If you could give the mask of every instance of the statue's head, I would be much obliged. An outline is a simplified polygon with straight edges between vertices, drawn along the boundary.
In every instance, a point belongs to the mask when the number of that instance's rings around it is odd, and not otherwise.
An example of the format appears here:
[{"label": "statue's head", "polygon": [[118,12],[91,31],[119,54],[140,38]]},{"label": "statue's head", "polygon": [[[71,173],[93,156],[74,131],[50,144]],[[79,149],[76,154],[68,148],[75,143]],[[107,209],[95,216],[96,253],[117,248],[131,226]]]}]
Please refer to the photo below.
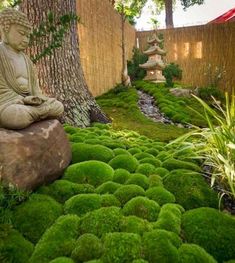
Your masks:
[{"label": "statue's head", "polygon": [[12,8],[7,8],[0,12],[0,29],[2,40],[5,44],[9,45],[12,49],[18,52],[23,50],[28,47],[29,41],[29,36],[32,28],[25,14],[19,11]]}]

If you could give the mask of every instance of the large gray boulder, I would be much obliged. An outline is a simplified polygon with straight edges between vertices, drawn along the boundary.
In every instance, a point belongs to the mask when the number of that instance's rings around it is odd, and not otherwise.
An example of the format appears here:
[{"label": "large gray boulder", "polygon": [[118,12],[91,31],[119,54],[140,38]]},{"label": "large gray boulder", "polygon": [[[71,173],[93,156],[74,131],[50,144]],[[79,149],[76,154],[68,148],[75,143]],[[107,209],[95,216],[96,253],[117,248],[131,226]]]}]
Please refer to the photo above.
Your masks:
[{"label": "large gray boulder", "polygon": [[56,120],[47,120],[35,123],[28,127],[22,130],[9,130],[0,128],[0,178],[5,182],[11,183],[22,189],[32,190],[39,186],[53,181],[62,175],[64,170],[69,164],[71,160],[71,151],[68,139],[61,124]]}]

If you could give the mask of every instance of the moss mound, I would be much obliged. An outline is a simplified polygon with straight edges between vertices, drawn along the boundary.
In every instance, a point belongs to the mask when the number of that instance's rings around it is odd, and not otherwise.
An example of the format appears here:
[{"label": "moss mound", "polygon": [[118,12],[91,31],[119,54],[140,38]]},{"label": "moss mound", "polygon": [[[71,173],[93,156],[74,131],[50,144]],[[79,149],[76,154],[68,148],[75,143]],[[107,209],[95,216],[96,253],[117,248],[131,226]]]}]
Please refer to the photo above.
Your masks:
[{"label": "moss mound", "polygon": [[87,213],[88,212],[98,209],[101,207],[101,199],[100,195],[96,194],[81,194],[74,196],[65,202],[64,209],[65,213],[68,214],[76,214],[79,216],[81,216]]},{"label": "moss mound", "polygon": [[193,244],[184,244],[178,249],[180,259],[180,263],[216,263],[217,261],[201,247],[197,245]]},{"label": "moss mound", "polygon": [[204,179],[201,175],[197,173],[184,170],[173,170],[164,180],[164,184],[165,188],[175,195],[176,202],[181,205],[187,210],[199,207],[211,207],[218,208],[218,199],[217,195],[208,185]]},{"label": "moss mound", "polygon": [[28,200],[17,207],[14,212],[13,220],[13,224],[16,229],[20,232],[29,240],[34,243],[38,241],[47,228],[51,226],[54,222],[62,213],[62,206],[49,196],[37,194],[32,194]]},{"label": "moss mound", "polygon": [[66,133],[73,134],[77,133],[79,130],[79,128],[76,128],[72,126],[68,125],[64,125],[64,129]]},{"label": "moss mound", "polygon": [[145,150],[145,152],[150,154],[154,156],[156,156],[160,153],[159,152],[158,150],[154,148],[150,148],[150,149]]},{"label": "moss mound", "polygon": [[123,214],[128,216],[129,215],[134,215],[141,218],[145,219],[151,222],[156,221],[160,210],[160,206],[154,201],[147,199],[149,198],[143,197],[136,197],[127,202],[123,208]]},{"label": "moss mound", "polygon": [[201,168],[194,163],[190,162],[183,161],[172,158],[168,159],[162,163],[162,167],[165,168],[170,171],[172,170],[181,169],[186,169],[199,172],[201,171]]},{"label": "moss mound", "polygon": [[59,257],[49,262],[50,263],[75,263],[71,258],[65,257]]},{"label": "moss mound", "polygon": [[62,216],[56,220],[56,222],[49,228],[47,230],[37,244],[31,258],[30,257],[29,263],[46,263],[58,257],[63,257],[70,256],[74,248],[76,240],[78,236],[79,218],[75,215],[65,215],[67,216]]},{"label": "moss mound", "polygon": [[148,260],[149,262],[150,263],[162,262],[166,263],[170,263],[174,262],[175,263],[179,262],[179,258],[178,249],[182,243],[180,239],[175,233],[163,230],[155,230],[150,232],[146,232],[143,237],[143,246],[144,258]]},{"label": "moss mound", "polygon": [[128,151],[122,148],[117,148],[113,150],[113,151],[115,155],[115,156],[123,154],[131,155],[132,154]]},{"label": "moss mound", "polygon": [[140,152],[142,153],[138,153],[134,154],[134,157],[138,160],[140,160],[146,158],[155,158],[155,156],[151,154],[144,152]]},{"label": "moss mound", "polygon": [[136,169],[138,165],[138,161],[134,157],[130,155],[130,156],[125,154],[121,154],[113,158],[109,163],[109,165],[115,169],[122,168],[130,172],[134,172]]},{"label": "moss mound", "polygon": [[119,168],[121,169],[116,169],[114,173],[113,180],[115,182],[120,184],[124,184],[130,177],[130,172],[124,169]]},{"label": "moss mound", "polygon": [[122,186],[116,190],[114,194],[116,197],[121,203],[123,205],[130,200],[135,197],[140,196],[145,196],[145,192],[143,188],[139,186],[135,185],[124,185]]},{"label": "moss mound", "polygon": [[151,223],[148,222],[148,221],[138,217],[134,216],[129,216],[125,217],[122,217],[120,224],[120,231],[122,232],[135,233],[141,235],[142,235],[146,232],[150,231],[153,229]]},{"label": "moss mound", "polygon": [[148,263],[148,261],[141,259],[136,259],[138,260],[133,260],[132,263]]},{"label": "moss mound", "polygon": [[110,233],[104,236],[104,253],[102,259],[104,263],[119,263],[132,262],[132,260],[140,258],[141,254],[141,240],[139,235],[131,233]]},{"label": "moss mound", "polygon": [[52,197],[57,201],[61,203],[63,203],[71,197],[78,194],[93,193],[95,189],[94,186],[87,184],[78,184],[65,180],[58,180],[48,186],[43,186],[39,188],[37,192],[39,193],[48,195]]},{"label": "moss mound", "polygon": [[146,157],[148,158],[144,158],[140,160],[139,161],[140,164],[144,163],[142,164],[146,163],[151,164],[156,168],[157,168],[161,166],[161,161],[157,160],[159,159],[154,158],[150,158]]},{"label": "moss mound", "polygon": [[168,170],[162,167],[158,167],[157,169],[156,167],[155,173],[160,176],[163,177],[164,177],[170,172]]},{"label": "moss mound", "polygon": [[101,205],[102,207],[115,206],[120,207],[121,205],[120,201],[112,194],[104,194],[106,195],[101,195]]},{"label": "moss mound", "polygon": [[91,212],[87,214],[81,218],[80,231],[81,234],[87,233],[91,233],[99,237],[106,233],[113,232],[118,232],[119,230],[119,224],[121,217],[120,208],[114,207],[104,207],[97,210]]},{"label": "moss mound", "polygon": [[86,161],[92,160],[96,160],[105,162],[109,162],[114,156],[114,154],[112,150],[102,145],[95,145],[80,143],[74,143],[72,146],[72,163],[76,163]]},{"label": "moss mound", "polygon": [[101,185],[96,189],[96,193],[101,194],[112,194],[122,185],[120,184],[115,182],[109,181],[107,182],[106,182]]},{"label": "moss mound", "polygon": [[187,242],[196,244],[202,247],[215,258],[219,262],[221,262],[235,258],[235,246],[231,244],[235,244],[235,220],[233,217],[218,211],[218,210],[211,208],[206,208],[204,207],[188,211],[183,215],[182,220],[182,228],[184,236]]},{"label": "moss mound", "polygon": [[139,148],[137,147],[133,147],[129,149],[128,148],[128,152],[132,154],[133,155],[137,153],[141,153],[143,151]]},{"label": "moss mound", "polygon": [[134,173],[136,174],[131,174],[131,176],[126,182],[127,185],[131,185],[132,184],[137,185],[141,187],[146,190],[149,186],[149,182],[148,178],[144,175],[140,173]]},{"label": "moss mound", "polygon": [[97,161],[86,161],[84,162],[71,165],[66,169],[65,174],[63,179],[64,179],[77,183],[87,183],[92,185],[96,187],[103,183],[107,181],[111,181],[113,177],[114,171],[109,165],[103,162]]},{"label": "moss mound", "polygon": [[152,187],[163,187],[163,183],[162,178],[158,175],[150,175],[149,178],[149,185],[150,189]]},{"label": "moss mound", "polygon": [[175,201],[175,197],[172,193],[168,191],[163,187],[159,186],[161,187],[155,187],[149,188],[146,192],[146,197],[148,197],[150,199],[156,201],[161,207],[163,204],[170,203],[174,203]]},{"label": "moss mound", "polygon": [[141,164],[140,164],[136,170],[137,173],[139,173],[143,174],[147,176],[149,176],[153,174],[155,174],[155,166],[151,164],[147,163],[143,163]]},{"label": "moss mound", "polygon": [[94,259],[99,259],[102,254],[103,249],[102,244],[99,238],[92,234],[87,233],[89,234],[85,234],[79,237],[75,245],[75,247],[73,251],[71,256],[75,261],[76,262],[82,262]]},{"label": "moss mound", "polygon": [[17,231],[13,229],[8,225],[0,225],[0,262],[6,263],[8,262],[12,262],[23,263],[28,262],[29,259],[33,251],[33,245],[27,240]]}]

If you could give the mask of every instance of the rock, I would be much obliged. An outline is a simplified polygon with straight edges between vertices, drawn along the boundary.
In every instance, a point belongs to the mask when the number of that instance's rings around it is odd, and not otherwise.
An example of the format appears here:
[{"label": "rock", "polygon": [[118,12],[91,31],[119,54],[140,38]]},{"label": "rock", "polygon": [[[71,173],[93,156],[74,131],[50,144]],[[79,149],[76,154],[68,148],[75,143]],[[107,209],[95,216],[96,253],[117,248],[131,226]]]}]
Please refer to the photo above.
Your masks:
[{"label": "rock", "polygon": [[22,189],[32,190],[41,185],[51,182],[61,176],[64,170],[69,164],[71,160],[71,151],[68,139],[61,124],[56,120],[44,120],[46,121],[37,122],[22,130],[9,130],[0,128],[0,177],[3,181],[11,183]]},{"label": "rock", "polygon": [[189,89],[177,88],[173,88],[169,90],[171,94],[172,94],[177,97],[191,97],[192,92],[193,91]]}]

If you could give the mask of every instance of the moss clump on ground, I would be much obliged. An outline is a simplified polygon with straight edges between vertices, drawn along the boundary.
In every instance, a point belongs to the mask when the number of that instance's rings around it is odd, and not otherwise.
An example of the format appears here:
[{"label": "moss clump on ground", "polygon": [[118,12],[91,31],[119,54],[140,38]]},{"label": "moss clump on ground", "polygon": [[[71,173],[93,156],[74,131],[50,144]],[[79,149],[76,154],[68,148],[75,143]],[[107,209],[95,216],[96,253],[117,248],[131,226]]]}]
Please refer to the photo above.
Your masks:
[{"label": "moss clump on ground", "polygon": [[164,229],[175,233],[179,235],[181,230],[181,222],[182,214],[184,211],[184,210],[180,205],[176,204],[166,204],[162,206],[159,214],[158,219],[153,225],[154,228],[159,229]]},{"label": "moss clump on ground", "polygon": [[153,174],[155,174],[155,169],[156,169],[154,165],[148,163],[145,163],[141,164],[137,167],[136,172],[139,173],[143,174],[147,176],[149,176]]},{"label": "moss clump on ground", "polygon": [[141,153],[143,151],[139,148],[137,147],[133,147],[129,149],[128,148],[128,152],[132,154],[133,155],[137,153]]},{"label": "moss clump on ground", "polygon": [[155,158],[155,156],[146,152],[140,152],[142,153],[138,153],[134,154],[134,157],[138,160],[140,160],[146,158]]},{"label": "moss clump on ground", "polygon": [[149,178],[149,188],[154,187],[163,187],[163,182],[162,178],[158,175],[150,175]]},{"label": "moss clump on ground", "polygon": [[180,263],[216,263],[217,261],[201,247],[197,245],[193,244],[184,244],[179,248],[178,252],[179,250]]},{"label": "moss clump on ground", "polygon": [[201,172],[201,168],[194,163],[190,162],[183,161],[174,159],[175,158],[171,158],[169,159],[168,159],[162,163],[162,167],[165,168],[170,171],[172,170],[181,169],[186,169],[194,171]]},{"label": "moss clump on ground", "polygon": [[49,262],[50,263],[75,263],[71,258],[65,257],[59,257]]},{"label": "moss clump on ground", "polygon": [[28,262],[29,259],[32,253],[34,248],[32,243],[31,243],[27,240],[17,231],[13,229],[12,229],[10,225],[0,225],[0,262],[6,263],[8,262],[12,262],[23,263]]},{"label": "moss clump on ground", "polygon": [[86,215],[81,218],[80,231],[81,234],[87,233],[91,233],[97,236],[98,237],[102,237],[103,234],[111,232],[118,232],[119,230],[119,225],[121,217],[121,215],[120,208],[114,207],[104,207],[86,214]]},{"label": "moss clump on ground", "polygon": [[113,177],[114,171],[109,165],[103,162],[99,161],[86,161],[84,162],[83,162],[71,165],[66,169],[63,179],[71,181],[77,183],[82,183],[80,184],[86,183],[90,184],[96,187],[107,181],[111,181]]},{"label": "moss clump on ground", "polygon": [[122,232],[135,233],[141,235],[142,235],[146,232],[150,231],[153,229],[152,225],[148,221],[138,217],[134,216],[128,216],[126,217],[122,217],[120,224],[120,231]]},{"label": "moss clump on ground", "polygon": [[141,240],[139,235],[131,233],[110,233],[104,236],[104,253],[102,257],[102,261],[105,263],[119,263],[132,262],[132,260],[137,259],[141,257]]},{"label": "moss clump on ground", "polygon": [[154,230],[150,232],[146,232],[143,237],[143,248],[144,258],[150,263],[162,262],[167,263],[173,263],[171,262],[177,263],[179,262],[179,258],[178,249],[182,243],[179,237],[175,233],[163,230]]},{"label": "moss clump on ground", "polygon": [[76,242],[74,250],[73,249],[71,257],[76,261],[74,262],[82,262],[86,261],[100,258],[100,255],[101,257],[103,251],[103,247],[101,242],[99,238],[92,234],[88,234],[90,233],[80,236]]},{"label": "moss clump on ground", "polygon": [[33,253],[28,263],[46,263],[53,259],[59,257],[63,257],[70,256],[74,248],[78,235],[79,221],[79,217],[75,215],[65,215],[67,216],[62,216],[56,220],[56,222],[49,228],[47,230],[37,244]]},{"label": "moss clump on ground", "polygon": [[128,151],[122,148],[117,148],[113,150],[113,151],[115,155],[115,156],[123,154],[131,155],[132,154]]},{"label": "moss clump on ground", "polygon": [[120,184],[124,184],[130,177],[131,176],[129,171],[128,171],[124,169],[120,168],[121,169],[116,169],[114,173],[113,180],[115,182]]},{"label": "moss clump on ground", "polygon": [[164,177],[170,172],[168,170],[162,167],[159,167],[155,169],[155,173],[160,176],[163,177]]},{"label": "moss clump on ground", "polygon": [[101,196],[97,194],[80,194],[75,196],[74,196],[65,202],[64,208],[64,212],[67,214],[76,214],[79,216],[81,216],[87,213],[88,212],[98,209],[101,207]]},{"label": "moss clump on ground", "polygon": [[149,262],[143,259],[136,259],[138,260],[133,260],[132,263],[147,263]]},{"label": "moss clump on ground", "polygon": [[139,186],[135,185],[123,185],[114,192],[114,194],[116,197],[121,203],[123,205],[130,200],[135,197],[140,196],[145,196],[145,192],[143,188]]},{"label": "moss clump on ground", "polygon": [[120,184],[115,182],[109,181],[104,183],[103,184],[96,188],[96,193],[101,194],[112,194],[122,185]]},{"label": "moss clump on ground", "polygon": [[20,232],[29,240],[34,243],[38,241],[47,228],[51,226],[54,222],[62,213],[62,206],[49,196],[37,194],[32,194],[28,200],[17,207],[14,212],[13,217],[13,224],[16,229]]},{"label": "moss clump on ground", "polygon": [[174,170],[168,174],[164,181],[164,185],[167,190],[174,194],[177,203],[183,206],[187,210],[199,207],[211,207],[218,208],[218,198],[217,193],[212,190],[208,185],[204,179],[201,174],[196,173],[192,171],[184,170]]},{"label": "moss clump on ground", "polygon": [[190,210],[185,213],[182,218],[182,228],[184,239],[189,243],[193,243],[198,245],[205,249],[209,253],[219,262],[223,262],[235,258],[235,219],[231,216],[224,213],[220,212],[216,209],[203,207],[201,208]]},{"label": "moss clump on ground", "polygon": [[78,184],[65,180],[58,180],[48,186],[44,186],[40,187],[37,191],[39,193],[48,195],[52,197],[57,201],[61,203],[63,203],[71,197],[78,194],[93,193],[94,193],[95,189],[94,186],[87,184]]},{"label": "moss clump on ground", "polygon": [[105,195],[101,195],[101,206],[104,207],[114,206],[121,207],[121,204],[119,200],[112,194],[103,194]]},{"label": "moss clump on ground", "polygon": [[145,157],[147,158],[144,158],[140,160],[139,161],[140,164],[143,164],[141,163],[146,164],[144,163],[150,164],[154,166],[156,168],[161,166],[161,161],[157,160],[159,159],[153,158]]},{"label": "moss clump on ground", "polygon": [[114,154],[112,150],[102,145],[93,145],[81,143],[73,143],[72,146],[72,163],[76,163],[91,160],[96,160],[106,162],[110,161],[115,155]]},{"label": "moss clump on ground", "polygon": [[143,197],[135,197],[126,203],[122,210],[124,215],[128,216],[129,215],[133,215],[147,220],[151,222],[156,221],[160,210],[160,206],[154,201],[147,199],[149,198]]},{"label": "moss clump on ground", "polygon": [[134,184],[132,185],[137,185],[141,187],[146,190],[149,186],[149,179],[144,175],[140,173],[134,173],[136,174],[131,174],[131,177],[127,180],[125,184],[129,185]]},{"label": "moss clump on ground", "polygon": [[138,161],[132,156],[130,154],[130,156],[125,154],[121,154],[113,158],[109,163],[109,165],[115,169],[121,168],[125,169],[130,172],[134,172],[136,169],[138,165]]},{"label": "moss clump on ground", "polygon": [[159,154],[159,150],[158,150],[154,148],[150,148],[150,149],[145,150],[145,152],[150,154],[156,156]]},{"label": "moss clump on ground", "polygon": [[168,191],[163,187],[151,187],[153,188],[149,188],[146,192],[146,197],[148,197],[150,199],[156,201],[161,207],[163,204],[170,203],[174,203],[175,201],[175,197],[172,193]]}]

